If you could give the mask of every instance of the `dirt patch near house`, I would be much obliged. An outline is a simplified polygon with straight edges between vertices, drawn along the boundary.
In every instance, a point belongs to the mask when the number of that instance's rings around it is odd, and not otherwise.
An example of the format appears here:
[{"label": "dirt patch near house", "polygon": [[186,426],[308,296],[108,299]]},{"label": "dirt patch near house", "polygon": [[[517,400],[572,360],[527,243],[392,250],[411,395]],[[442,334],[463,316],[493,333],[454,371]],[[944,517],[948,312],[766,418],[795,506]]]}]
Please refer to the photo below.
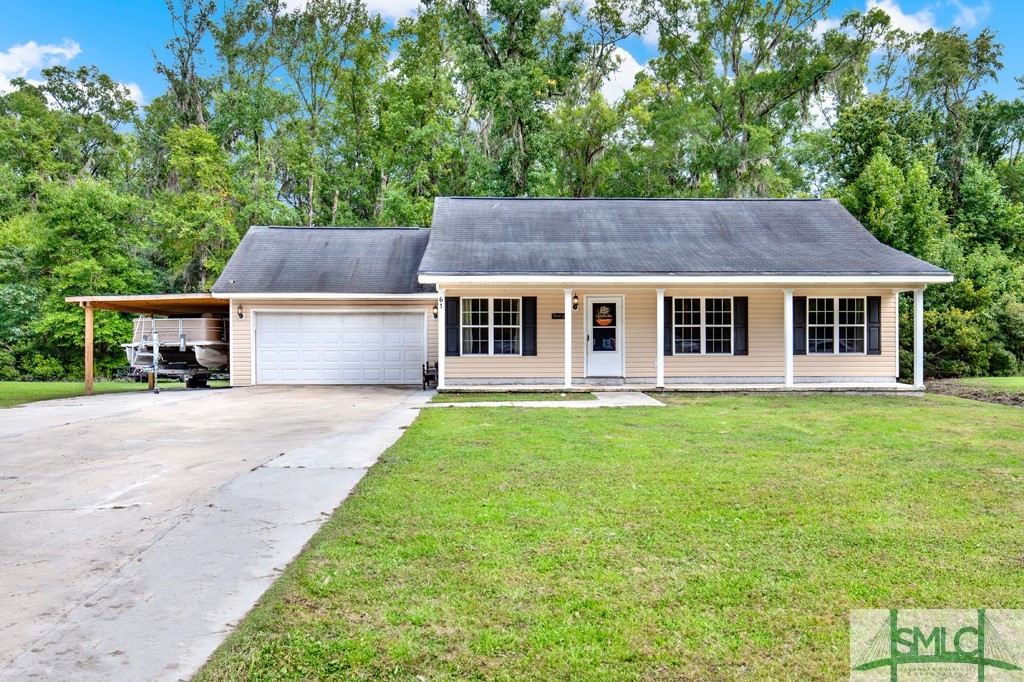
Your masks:
[{"label": "dirt patch near house", "polygon": [[931,381],[927,382],[927,390],[930,392],[963,398],[1018,407],[1024,407],[1024,393],[1005,391],[976,386],[965,385],[957,380],[948,379]]}]

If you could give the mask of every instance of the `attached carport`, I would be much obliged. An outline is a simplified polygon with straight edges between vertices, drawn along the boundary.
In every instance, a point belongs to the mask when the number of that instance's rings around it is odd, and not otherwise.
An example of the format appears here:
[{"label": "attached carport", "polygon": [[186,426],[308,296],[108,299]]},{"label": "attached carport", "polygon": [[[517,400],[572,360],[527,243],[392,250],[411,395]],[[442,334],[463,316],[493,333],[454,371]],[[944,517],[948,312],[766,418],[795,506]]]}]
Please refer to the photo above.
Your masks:
[{"label": "attached carport", "polygon": [[85,310],[84,346],[85,372],[85,395],[92,395],[94,376],[94,343],[93,328],[94,310],[98,309],[158,317],[166,317],[207,313],[228,316],[229,302],[223,299],[218,299],[208,292],[187,294],[73,296],[64,298],[69,303],[77,304]]}]

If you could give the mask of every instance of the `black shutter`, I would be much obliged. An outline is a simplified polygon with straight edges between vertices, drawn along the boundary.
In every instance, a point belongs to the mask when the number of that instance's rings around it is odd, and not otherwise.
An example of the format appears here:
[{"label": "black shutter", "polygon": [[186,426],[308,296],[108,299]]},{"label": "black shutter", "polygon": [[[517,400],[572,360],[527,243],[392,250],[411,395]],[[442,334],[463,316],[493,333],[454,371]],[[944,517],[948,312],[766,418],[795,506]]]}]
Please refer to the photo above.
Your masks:
[{"label": "black shutter", "polygon": [[748,355],[748,297],[733,297],[733,355]]},{"label": "black shutter", "polygon": [[806,297],[793,297],[793,355],[806,355],[807,351],[807,344],[806,321],[807,310]]},{"label": "black shutter", "polygon": [[866,310],[867,320],[867,329],[866,352],[870,355],[881,355],[881,297],[877,296],[869,296],[867,299],[867,306]]},{"label": "black shutter", "polygon": [[665,356],[672,356],[674,353],[674,313],[673,298],[667,295],[664,299],[663,339],[663,352]]},{"label": "black shutter", "polygon": [[537,297],[522,297],[522,356],[537,356]]},{"label": "black shutter", "polygon": [[457,297],[447,297],[444,304],[445,310],[445,340],[446,344],[445,351],[445,356],[460,356],[460,299]]}]

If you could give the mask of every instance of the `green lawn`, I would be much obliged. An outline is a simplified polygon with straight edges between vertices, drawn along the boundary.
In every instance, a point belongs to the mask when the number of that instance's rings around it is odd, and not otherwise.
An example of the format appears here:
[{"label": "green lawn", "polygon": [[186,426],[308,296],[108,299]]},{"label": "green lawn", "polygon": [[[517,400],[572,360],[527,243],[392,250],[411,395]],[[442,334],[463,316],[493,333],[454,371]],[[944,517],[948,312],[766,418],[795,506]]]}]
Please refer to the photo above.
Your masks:
[{"label": "green lawn", "polygon": [[848,612],[863,607],[1024,607],[1024,410],[943,396],[909,397],[753,395],[663,396],[670,407],[579,410],[500,408],[425,410],[198,675],[198,680],[357,679],[550,679],[835,680],[848,678]]},{"label": "green lawn", "polygon": [[[6,381],[0,383],[0,408],[7,408],[26,403],[44,400],[84,396],[84,383],[80,381],[42,382],[22,382]],[[146,382],[104,381],[94,383],[94,394],[114,393],[147,390]],[[168,380],[161,380],[158,385],[162,388],[184,388],[184,383]],[[229,385],[226,381],[209,382],[211,387],[220,387]]]},{"label": "green lawn", "polygon": [[965,385],[998,390],[1008,392],[1024,392],[1024,377],[1019,376],[1013,377],[987,377],[963,379],[957,380],[961,383]]},{"label": "green lawn", "polygon": [[440,393],[434,396],[431,402],[451,403],[474,402],[536,401],[597,400],[593,393],[586,392],[569,392],[565,393],[555,392],[511,392],[489,393],[481,392],[479,393]]}]

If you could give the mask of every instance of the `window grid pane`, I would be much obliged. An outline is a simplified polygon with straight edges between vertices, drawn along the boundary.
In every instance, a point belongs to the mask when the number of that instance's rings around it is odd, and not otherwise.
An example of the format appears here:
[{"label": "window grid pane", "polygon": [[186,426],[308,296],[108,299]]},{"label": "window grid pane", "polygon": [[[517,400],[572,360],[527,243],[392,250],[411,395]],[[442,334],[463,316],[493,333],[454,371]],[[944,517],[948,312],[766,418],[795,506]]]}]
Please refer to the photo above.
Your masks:
[{"label": "window grid pane", "polygon": [[833,353],[833,326],[808,326],[808,352],[813,353]]},{"label": "window grid pane", "polygon": [[807,302],[807,325],[808,353],[834,353],[835,328],[835,300],[831,298],[809,298]]},{"label": "window grid pane", "polygon": [[489,308],[489,299],[467,298],[462,300],[462,355],[485,355],[490,353]]},{"label": "window grid pane", "polygon": [[731,344],[732,336],[732,322],[731,299],[725,298],[710,298],[705,300],[705,354],[727,354],[732,352]]},{"label": "window grid pane", "polygon": [[679,354],[701,354],[701,300],[697,298],[675,298],[674,303],[674,353]]},{"label": "window grid pane", "polygon": [[485,327],[463,327],[462,352],[465,355],[484,355],[488,354],[488,329]]},{"label": "window grid pane", "polygon": [[732,354],[733,319],[731,298],[713,298],[703,299],[691,297],[687,298],[675,298],[673,304],[674,354]]},{"label": "window grid pane", "polygon": [[838,353],[863,353],[865,348],[866,301],[862,298],[840,298],[838,302],[838,334],[839,340]]},{"label": "window grid pane", "polygon": [[731,342],[732,338],[731,327],[715,326],[708,326],[706,330],[705,352],[709,354],[726,354],[731,353]]},{"label": "window grid pane", "polygon": [[864,326],[840,326],[839,331],[839,353],[864,353]]},{"label": "window grid pane", "polygon": [[494,299],[494,355],[516,355],[520,353],[520,299]]}]

